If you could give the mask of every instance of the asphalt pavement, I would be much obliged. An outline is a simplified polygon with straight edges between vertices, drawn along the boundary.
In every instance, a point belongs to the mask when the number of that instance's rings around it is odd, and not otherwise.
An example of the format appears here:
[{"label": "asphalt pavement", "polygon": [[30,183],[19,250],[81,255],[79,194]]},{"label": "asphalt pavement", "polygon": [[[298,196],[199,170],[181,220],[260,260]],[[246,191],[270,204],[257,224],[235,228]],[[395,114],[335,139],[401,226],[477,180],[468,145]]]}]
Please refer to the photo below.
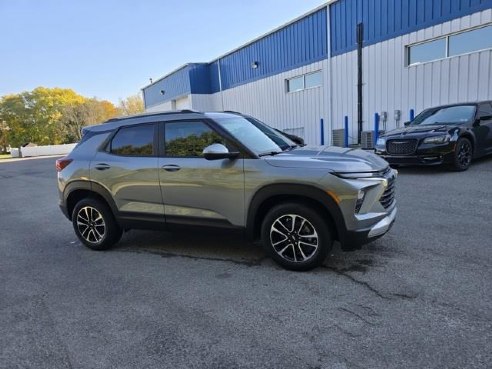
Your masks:
[{"label": "asphalt pavement", "polygon": [[232,234],[187,232],[178,234],[130,230],[113,250],[96,253],[84,247],[76,238],[69,222],[58,209],[54,158],[0,162],[0,368],[228,368],[366,368],[492,368],[492,158],[480,160],[466,172],[456,173],[440,168],[401,168],[398,183],[398,218],[388,235],[356,252],[342,253],[337,247],[323,267],[304,273],[284,271],[267,258],[259,245],[249,243]]}]

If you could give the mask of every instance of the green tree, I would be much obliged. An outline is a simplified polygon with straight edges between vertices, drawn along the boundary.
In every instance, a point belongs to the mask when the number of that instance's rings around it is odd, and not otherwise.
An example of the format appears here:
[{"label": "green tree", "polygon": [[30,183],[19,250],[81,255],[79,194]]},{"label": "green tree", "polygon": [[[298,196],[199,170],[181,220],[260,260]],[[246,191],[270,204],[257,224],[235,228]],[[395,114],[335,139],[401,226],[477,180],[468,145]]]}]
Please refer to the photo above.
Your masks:
[{"label": "green tree", "polygon": [[111,102],[92,98],[88,99],[69,89],[38,87],[32,91],[28,91],[17,94],[0,97],[0,145],[9,145],[16,147],[28,142],[32,142],[40,145],[49,144],[71,143],[80,139],[81,128],[86,125],[100,123],[119,114],[118,110]]},{"label": "green tree", "polygon": [[39,144],[57,144],[65,142],[66,136],[61,121],[65,106],[72,104],[80,104],[84,102],[85,98],[70,89],[50,88],[39,87],[31,91],[24,92],[17,94],[5,96],[0,99],[0,121],[4,122],[10,129],[8,133],[9,144],[14,147],[19,146],[27,142],[33,142]]},{"label": "green tree", "polygon": [[138,95],[133,95],[128,97],[125,99],[120,99],[118,108],[119,108],[121,114],[124,115],[131,115],[138,114],[144,112],[144,102],[140,94],[136,94]]}]

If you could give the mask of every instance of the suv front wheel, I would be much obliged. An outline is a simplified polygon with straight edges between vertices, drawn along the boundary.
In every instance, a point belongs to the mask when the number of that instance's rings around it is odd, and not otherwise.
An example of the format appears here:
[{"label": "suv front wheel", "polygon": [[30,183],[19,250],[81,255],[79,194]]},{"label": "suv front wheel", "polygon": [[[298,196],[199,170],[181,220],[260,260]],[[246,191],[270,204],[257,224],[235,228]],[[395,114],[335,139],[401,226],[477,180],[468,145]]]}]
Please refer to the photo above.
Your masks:
[{"label": "suv front wheel", "polygon": [[265,217],[262,226],[262,242],[267,253],[279,264],[287,269],[299,271],[303,271],[312,269],[321,265],[326,258],[332,247],[332,239],[330,229],[321,215],[313,209],[303,204],[293,203],[289,203],[279,205],[271,209]]},{"label": "suv front wheel", "polygon": [[110,209],[106,204],[99,200],[92,198],[87,198],[78,202],[74,208],[72,215],[72,221],[75,232],[77,236],[84,245],[94,250],[105,250],[109,248],[114,244],[119,241],[122,235],[122,229],[118,226]]}]

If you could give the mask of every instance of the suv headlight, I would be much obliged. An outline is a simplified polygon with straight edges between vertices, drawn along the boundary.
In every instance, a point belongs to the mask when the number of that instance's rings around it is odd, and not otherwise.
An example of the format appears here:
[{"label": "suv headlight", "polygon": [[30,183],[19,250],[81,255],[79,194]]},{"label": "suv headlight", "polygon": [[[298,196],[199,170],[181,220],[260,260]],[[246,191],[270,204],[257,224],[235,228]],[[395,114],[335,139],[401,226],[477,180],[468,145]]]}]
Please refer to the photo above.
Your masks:
[{"label": "suv headlight", "polygon": [[366,193],[365,189],[360,189],[358,192],[357,200],[356,202],[355,209],[355,213],[359,213],[364,201],[365,195],[366,197]]},{"label": "suv headlight", "polygon": [[382,137],[381,137],[377,139],[376,146],[385,146],[386,144],[386,138]]},{"label": "suv headlight", "polygon": [[430,144],[441,144],[446,143],[450,141],[451,136],[446,134],[447,135],[443,135],[428,137],[423,140],[423,143]]},{"label": "suv headlight", "polygon": [[340,178],[347,179],[363,179],[372,178],[383,179],[382,173],[378,172],[365,172],[349,173],[351,172],[343,173],[333,172],[332,174]]}]

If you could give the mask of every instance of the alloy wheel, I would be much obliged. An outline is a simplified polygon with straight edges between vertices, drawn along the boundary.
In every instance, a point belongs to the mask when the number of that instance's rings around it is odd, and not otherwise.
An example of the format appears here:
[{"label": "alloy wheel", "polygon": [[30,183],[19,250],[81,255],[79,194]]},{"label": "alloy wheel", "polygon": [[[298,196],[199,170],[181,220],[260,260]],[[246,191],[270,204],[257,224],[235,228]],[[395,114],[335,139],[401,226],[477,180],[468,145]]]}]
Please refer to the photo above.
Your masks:
[{"label": "alloy wheel", "polygon": [[458,161],[461,167],[465,168],[466,167],[470,164],[472,155],[472,151],[471,146],[468,142],[464,141],[466,142],[462,142],[458,150]]},{"label": "alloy wheel", "polygon": [[293,262],[304,262],[312,258],[315,254],[319,246],[319,238],[315,228],[308,220],[301,216],[293,214],[287,214],[279,217],[272,224],[270,230],[270,238],[271,244],[276,253],[286,260]]},{"label": "alloy wheel", "polygon": [[89,206],[85,206],[80,209],[77,215],[77,227],[80,234],[86,241],[93,244],[97,244],[101,242],[105,238],[106,232],[106,224],[102,215],[96,208]]}]

